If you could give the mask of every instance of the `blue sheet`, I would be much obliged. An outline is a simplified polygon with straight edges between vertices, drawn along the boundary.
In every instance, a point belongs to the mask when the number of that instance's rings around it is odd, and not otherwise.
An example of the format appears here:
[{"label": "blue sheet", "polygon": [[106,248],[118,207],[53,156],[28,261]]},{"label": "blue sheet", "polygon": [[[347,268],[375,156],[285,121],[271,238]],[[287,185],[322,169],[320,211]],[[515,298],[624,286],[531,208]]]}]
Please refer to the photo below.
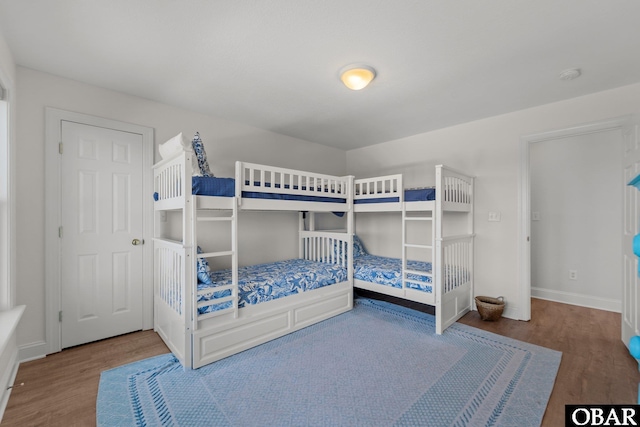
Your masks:
[{"label": "blue sheet", "polygon": [[[284,261],[242,267],[238,268],[239,308],[268,301],[345,281],[348,279],[346,268],[331,264],[317,262],[300,259],[293,259]],[[215,292],[216,287],[232,284],[231,269],[225,270],[213,271],[209,273],[213,285],[198,284],[198,291],[204,291],[208,293],[198,296],[198,301],[216,301],[214,299],[232,295],[230,290]],[[231,307],[231,301],[198,308],[198,313],[202,314]]]},{"label": "blue sheet", "polygon": [[235,194],[235,179],[231,178],[206,177],[200,176],[194,176],[192,179],[192,194],[197,195],[204,195],[224,197],[233,197]]},{"label": "blue sheet", "polygon": [[[404,199],[406,202],[419,201],[430,201],[435,200],[436,192],[435,188],[419,188],[415,189],[408,189],[404,190]],[[376,198],[356,199],[353,203],[360,204],[383,203],[395,203],[399,202],[399,197],[386,197],[384,198]]]}]

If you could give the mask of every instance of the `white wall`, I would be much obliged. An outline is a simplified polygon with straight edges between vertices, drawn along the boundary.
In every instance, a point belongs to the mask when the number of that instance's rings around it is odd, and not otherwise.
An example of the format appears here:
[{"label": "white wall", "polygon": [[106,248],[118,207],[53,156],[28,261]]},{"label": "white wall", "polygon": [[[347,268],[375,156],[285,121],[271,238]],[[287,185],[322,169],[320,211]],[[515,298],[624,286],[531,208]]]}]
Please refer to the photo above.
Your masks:
[{"label": "white wall", "polygon": [[4,38],[0,28],[0,71],[2,74],[3,78],[8,81],[3,81],[3,84],[13,84],[16,79],[16,66],[11,52]]},{"label": "white wall", "polygon": [[[554,300],[616,311],[621,310],[622,208],[621,134],[620,129],[534,143],[530,147],[531,189],[531,211],[539,213],[539,220],[531,220],[531,277],[532,295]],[[569,270],[577,270],[577,280],[569,280]]]},{"label": "white wall", "polygon": [[[212,172],[219,176],[233,176],[234,161],[240,160],[339,175],[345,174],[346,167],[344,151],[273,133],[214,117],[185,110],[20,67],[17,70],[18,99],[17,146],[17,184],[16,201],[19,215],[17,219],[17,255],[18,303],[28,305],[18,332],[18,343],[21,347],[21,353],[32,357],[45,347],[45,316],[44,225],[45,221],[44,172],[44,107],[46,106],[123,121],[154,128],[156,145],[181,132],[190,135],[199,130],[204,142]],[[241,239],[250,239],[246,232],[241,233],[240,248],[253,248],[255,257],[266,252],[265,258],[279,256],[297,257],[297,216],[291,213],[280,216],[273,214],[266,215],[266,224],[258,224],[258,217],[251,214],[243,226],[249,230],[262,228],[273,236],[280,236],[280,242],[267,246],[253,245]]]},{"label": "white wall", "polygon": [[[407,187],[433,184],[433,166],[442,163],[467,172],[476,176],[475,195],[475,227],[477,235],[475,257],[476,286],[475,293],[485,295],[503,295],[507,301],[506,316],[520,319],[519,294],[518,224],[519,162],[520,138],[524,135],[559,129],[621,116],[640,111],[640,83],[629,86],[481,120],[388,142],[347,152],[347,173],[360,177],[391,173],[405,173]],[[502,220],[498,222],[487,222],[489,211],[500,211]],[[356,215],[356,230],[365,232]]]}]

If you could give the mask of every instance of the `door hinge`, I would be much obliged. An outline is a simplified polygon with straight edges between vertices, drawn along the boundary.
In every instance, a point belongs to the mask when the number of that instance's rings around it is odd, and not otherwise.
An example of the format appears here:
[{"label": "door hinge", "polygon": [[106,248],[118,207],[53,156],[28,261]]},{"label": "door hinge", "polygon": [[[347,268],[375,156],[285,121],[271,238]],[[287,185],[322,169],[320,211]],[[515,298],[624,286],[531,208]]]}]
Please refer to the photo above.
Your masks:
[{"label": "door hinge", "polygon": [[59,322],[62,322],[63,314],[63,312],[61,311],[59,311]]},{"label": "door hinge", "polygon": [[61,225],[59,228],[59,238],[62,238],[63,236],[63,228]]},{"label": "door hinge", "polygon": [[59,154],[63,154],[63,142],[59,142]]}]

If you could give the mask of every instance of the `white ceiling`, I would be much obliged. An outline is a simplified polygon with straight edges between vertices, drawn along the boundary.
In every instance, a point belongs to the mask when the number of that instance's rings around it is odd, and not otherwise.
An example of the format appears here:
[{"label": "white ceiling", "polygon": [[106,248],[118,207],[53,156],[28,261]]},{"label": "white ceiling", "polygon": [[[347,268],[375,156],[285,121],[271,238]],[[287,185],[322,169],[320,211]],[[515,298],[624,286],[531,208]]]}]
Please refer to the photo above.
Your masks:
[{"label": "white ceiling", "polygon": [[[129,0],[0,0],[0,28],[19,65],[334,147],[353,149],[491,116],[640,82],[640,1],[631,0]],[[378,76],[367,89],[357,92],[346,89],[338,80],[338,71],[349,63],[365,63],[376,68]],[[570,82],[557,78],[563,69],[581,67],[583,76]]]}]

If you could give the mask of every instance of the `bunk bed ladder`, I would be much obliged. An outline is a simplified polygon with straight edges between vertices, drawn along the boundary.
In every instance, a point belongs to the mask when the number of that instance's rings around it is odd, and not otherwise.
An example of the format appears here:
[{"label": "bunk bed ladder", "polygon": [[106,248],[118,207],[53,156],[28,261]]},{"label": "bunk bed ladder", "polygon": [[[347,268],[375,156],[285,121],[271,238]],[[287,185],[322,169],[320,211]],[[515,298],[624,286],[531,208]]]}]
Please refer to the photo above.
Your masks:
[{"label": "bunk bed ladder", "polygon": [[217,216],[200,216],[198,211],[194,209],[196,213],[194,222],[194,239],[193,246],[197,249],[197,223],[227,223],[230,228],[230,249],[221,251],[198,253],[194,249],[194,253],[197,258],[202,258],[231,257],[232,284],[224,286],[219,286],[215,288],[216,292],[220,292],[230,290],[232,295],[215,299],[215,304],[221,304],[230,301],[232,302],[231,307],[208,313],[197,315],[197,308],[211,305],[211,301],[198,302],[199,292],[193,294],[194,330],[198,330],[198,324],[197,320],[203,320],[208,318],[226,314],[232,311],[234,319],[238,317],[238,265],[237,242],[237,222],[238,204],[235,200],[229,215]]},{"label": "bunk bed ladder", "polygon": [[[403,292],[406,292],[408,283],[419,285],[423,285],[427,282],[424,281],[413,279],[408,276],[413,275],[425,276],[431,278],[432,284],[433,287],[433,269],[431,273],[427,273],[423,271],[413,270],[409,269],[407,263],[408,254],[407,253],[409,249],[414,248],[424,250],[430,250],[433,256],[434,244],[434,229],[435,225],[433,220],[433,216],[413,216],[407,215],[407,211],[405,206],[405,202],[403,202],[402,207],[402,282]],[[427,222],[431,220],[432,226],[432,237],[430,245],[410,243],[407,235],[408,223],[413,222]]]}]

